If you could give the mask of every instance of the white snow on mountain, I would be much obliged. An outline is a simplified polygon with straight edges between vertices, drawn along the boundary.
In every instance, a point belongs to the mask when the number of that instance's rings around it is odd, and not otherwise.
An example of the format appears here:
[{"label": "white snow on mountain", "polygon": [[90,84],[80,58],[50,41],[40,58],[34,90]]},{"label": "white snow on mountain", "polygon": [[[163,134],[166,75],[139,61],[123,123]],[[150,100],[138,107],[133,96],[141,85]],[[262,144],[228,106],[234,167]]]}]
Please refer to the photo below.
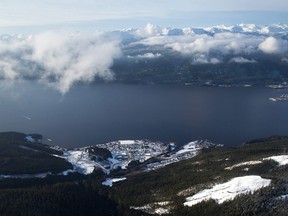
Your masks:
[{"label": "white snow on mountain", "polygon": [[26,136],[25,139],[30,142],[34,143],[35,141],[35,139],[31,136]]},{"label": "white snow on mountain", "polygon": [[189,206],[190,207],[199,203],[203,201],[207,201],[211,199],[215,200],[218,204],[222,204],[224,202],[229,200],[233,200],[237,195],[243,194],[252,193],[257,190],[270,185],[271,181],[270,179],[264,179],[259,176],[253,175],[249,176],[247,176],[237,177],[230,180],[228,182],[216,185],[210,189],[205,189],[190,197],[186,198],[186,202],[184,204],[185,206]]},{"label": "white snow on mountain", "polygon": [[[162,27],[149,23],[143,28],[131,28],[115,31],[101,32],[105,34],[106,38],[112,35],[116,37],[110,39],[120,38],[125,41],[133,40],[137,40],[150,37],[165,36],[169,36],[198,35],[211,35],[219,33],[236,33],[252,35],[261,35],[268,36],[278,35],[282,36],[288,34],[288,24],[274,24],[262,26],[251,24],[223,25],[225,24],[209,27],[188,27],[182,28]],[[34,40],[32,39],[39,34],[33,35],[15,34],[13,35],[5,34],[0,35],[0,40],[8,42],[23,41]],[[72,39],[82,34],[78,33],[72,32],[68,34]],[[93,34],[95,37],[99,35],[99,32]],[[62,32],[62,35],[67,35],[67,32]]]},{"label": "white snow on mountain", "polygon": [[280,166],[283,166],[288,164],[288,155],[280,155],[276,156],[273,156],[262,159],[265,160],[273,160],[277,162]]},{"label": "white snow on mountain", "polygon": [[158,36],[177,36],[184,35],[207,34],[213,34],[227,32],[235,33],[252,34],[256,34],[271,35],[278,34],[280,35],[287,34],[288,28],[288,24],[274,24],[262,26],[257,25],[253,24],[248,24],[226,25],[222,24],[220,25],[209,27],[197,27],[175,28],[168,27],[163,28],[149,23],[142,29],[129,29],[130,33],[134,33],[133,32],[139,36],[145,37]]},{"label": "white snow on mountain", "polygon": [[113,183],[126,180],[128,178],[122,177],[124,178],[107,178],[104,182],[103,180],[102,185],[112,187],[113,185]]},{"label": "white snow on mountain", "polygon": [[255,165],[263,163],[263,161],[268,160],[272,160],[278,163],[280,165],[278,166],[283,166],[288,164],[288,155],[280,155],[276,156],[272,156],[264,158],[261,160],[249,161],[243,162],[236,164],[233,165],[225,168],[225,170],[231,170],[238,167],[247,166]]},{"label": "white snow on mountain", "polygon": [[119,140],[119,144],[122,145],[130,145],[135,144],[135,140]]},{"label": "white snow on mountain", "polygon": [[90,174],[94,171],[95,167],[99,167],[100,165],[91,159],[88,152],[81,150],[71,150],[66,152],[65,151],[64,157],[67,161],[73,165],[75,171],[85,174]]},{"label": "white snow on mountain", "polygon": [[190,152],[194,154],[196,154],[196,152],[202,149],[198,144],[197,146],[198,142],[199,141],[194,141],[192,142],[191,142],[183,146],[182,149],[176,152],[177,155]]},{"label": "white snow on mountain", "polygon": [[255,165],[260,164],[263,162],[261,161],[249,161],[245,162],[239,163],[229,167],[226,167],[225,170],[231,170],[238,167],[247,166]]}]

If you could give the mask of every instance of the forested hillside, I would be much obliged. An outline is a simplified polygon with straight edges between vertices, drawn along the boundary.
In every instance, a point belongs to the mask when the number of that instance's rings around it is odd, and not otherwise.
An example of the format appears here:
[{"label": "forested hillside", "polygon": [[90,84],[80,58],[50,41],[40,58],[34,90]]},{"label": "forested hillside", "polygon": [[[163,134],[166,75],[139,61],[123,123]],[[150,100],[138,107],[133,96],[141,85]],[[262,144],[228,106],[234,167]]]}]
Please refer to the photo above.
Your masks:
[{"label": "forested hillside", "polygon": [[[283,160],[277,162],[276,158],[287,158],[288,137],[275,136],[270,138],[255,140],[234,148],[217,148],[203,149],[201,153],[193,158],[169,165],[165,167],[151,172],[139,173],[127,170],[123,172],[115,170],[108,176],[98,170],[89,175],[73,173],[66,176],[49,175],[45,178],[11,179],[0,179],[0,215],[146,215],[150,214],[185,215],[285,215],[288,210],[287,204],[288,184],[287,163]],[[235,199],[226,201],[222,204],[218,204],[216,199],[212,199],[201,202],[190,207],[184,204],[188,198],[198,193],[204,189],[208,189],[218,184],[222,184],[234,178],[245,176],[258,176],[271,181],[270,185],[256,190],[252,193],[239,195]],[[17,142],[18,136],[24,136],[20,134],[5,134],[5,139],[1,137],[1,146],[2,150],[9,143]],[[125,174],[126,180],[114,183],[111,188],[101,184],[108,177],[119,177]],[[1,157],[3,158],[3,151]]]}]

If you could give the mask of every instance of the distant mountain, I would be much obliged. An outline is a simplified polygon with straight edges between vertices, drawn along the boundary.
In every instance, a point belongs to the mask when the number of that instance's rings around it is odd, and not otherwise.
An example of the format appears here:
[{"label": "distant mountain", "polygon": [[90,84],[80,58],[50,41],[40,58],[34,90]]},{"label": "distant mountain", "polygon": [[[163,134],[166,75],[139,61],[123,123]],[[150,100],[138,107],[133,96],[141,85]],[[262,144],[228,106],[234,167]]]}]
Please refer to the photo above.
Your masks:
[{"label": "distant mountain", "polygon": [[253,24],[247,24],[227,25],[223,25],[225,24],[209,27],[197,27],[175,28],[162,28],[158,26],[148,23],[144,29],[130,29],[119,31],[124,32],[130,34],[136,34],[140,35],[144,37],[155,36],[172,36],[189,35],[213,34],[226,32],[235,33],[249,34],[262,35],[287,35],[288,31],[288,24],[276,24],[266,25],[262,26]]},{"label": "distant mountain", "polygon": [[[144,29],[131,29],[121,31],[121,34],[125,34],[125,44],[122,48],[123,54],[120,59],[116,59],[112,68],[115,73],[115,81],[132,83],[177,84],[190,84],[203,85],[210,82],[214,85],[264,85],[281,83],[288,80],[288,60],[287,56],[288,52],[288,24],[278,24],[263,26],[258,26],[254,24],[224,25],[220,25],[212,27],[198,28],[163,28],[148,23]],[[130,39],[126,36],[129,35]]]},{"label": "distant mountain", "polygon": [[221,25],[211,27],[163,28],[149,23],[143,28],[132,28],[118,31],[87,33],[73,32],[46,32],[33,35],[10,35],[4,34],[0,36],[0,79],[8,80],[27,79],[41,80],[41,82],[55,88],[65,94],[75,82],[101,82],[106,81],[130,83],[155,84],[185,84],[202,85],[209,82],[216,86],[221,85],[265,85],[278,84],[288,81],[288,24],[277,24],[262,26],[253,24]]},{"label": "distant mountain", "polygon": [[[118,36],[124,41],[133,41],[142,38],[157,36],[172,36],[195,35],[201,35],[205,34],[209,35],[219,33],[233,33],[250,34],[268,36],[284,36],[288,34],[288,24],[280,24],[262,25],[248,24],[226,25],[222,24],[220,25],[208,27],[187,27],[183,28],[161,27],[149,23],[143,28],[132,28],[114,31],[106,32],[106,33]],[[20,33],[11,35],[9,34],[4,34],[0,35],[0,40],[5,41],[13,41],[17,40],[21,41],[30,40],[34,35],[25,35]],[[71,32],[71,37],[73,34]],[[75,34],[79,33],[74,33]]]}]

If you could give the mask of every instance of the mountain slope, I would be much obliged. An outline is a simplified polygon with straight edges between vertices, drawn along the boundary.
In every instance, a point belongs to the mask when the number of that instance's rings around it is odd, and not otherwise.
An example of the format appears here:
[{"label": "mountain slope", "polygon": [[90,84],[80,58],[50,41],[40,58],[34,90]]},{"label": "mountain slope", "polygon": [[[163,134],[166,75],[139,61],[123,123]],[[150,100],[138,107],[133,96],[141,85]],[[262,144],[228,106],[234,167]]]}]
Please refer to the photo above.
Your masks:
[{"label": "mountain slope", "polygon": [[[178,215],[284,215],[288,210],[287,204],[288,190],[288,175],[287,171],[288,155],[288,137],[280,136],[274,136],[269,138],[254,140],[240,146],[232,148],[211,148],[197,149],[199,154],[189,159],[174,163],[153,171],[139,173],[136,168],[139,164],[135,164],[124,172],[120,170],[112,170],[108,177],[121,179],[126,180],[114,182],[112,188],[101,184],[107,177],[103,172],[97,170],[91,174],[87,175],[71,173],[66,176],[50,175],[45,178],[23,179],[0,179],[0,215],[21,215],[32,215],[74,215],[142,215],[155,214]],[[31,162],[35,156],[30,152],[41,154],[57,153],[57,151],[35,143],[31,143],[32,136],[28,137],[24,134],[18,133],[2,133],[0,137],[2,149],[8,146],[10,157],[18,155],[18,160],[23,162],[24,167],[27,163],[27,156]],[[180,153],[189,149],[195,149],[195,145],[191,144],[184,146]],[[105,151],[100,153],[103,159],[111,156]],[[19,148],[23,150],[19,153],[12,153]],[[254,183],[247,184],[251,179]],[[36,157],[34,162],[41,159]],[[22,206],[21,210],[15,206]],[[25,150],[26,158],[22,151]],[[195,196],[199,200],[195,202]]]},{"label": "mountain slope", "polygon": [[[280,198],[288,195],[288,187],[287,163],[283,165],[279,164],[275,159],[269,158],[272,156],[282,155],[287,161],[288,155],[287,149],[288,143],[288,138],[283,138],[280,140],[268,139],[264,142],[257,142],[253,144],[248,144],[235,148],[204,149],[201,154],[191,159],[174,164],[153,172],[130,176],[127,180],[117,184],[111,189],[111,196],[114,196],[117,203],[122,203],[124,214],[136,214],[135,212],[141,212],[152,213],[156,211],[160,208],[165,209],[172,215],[240,215],[243,211],[245,215],[251,214],[272,215],[281,215],[287,208],[285,199]],[[226,201],[223,205],[218,203],[214,200],[208,200],[189,207],[184,205],[188,198],[206,189],[212,188],[213,186],[227,182],[236,177],[244,177],[246,176],[259,176],[272,182],[268,185],[263,185],[263,189],[257,190],[252,194],[238,196],[233,200]],[[258,163],[254,163],[250,161],[261,161]],[[133,197],[132,201],[129,197]],[[242,187],[240,183],[239,187]]]},{"label": "mountain slope", "polygon": [[39,135],[35,135],[28,136],[22,133],[9,132],[0,133],[0,175],[2,178],[7,176],[5,175],[38,174],[45,173],[47,172],[56,173],[72,168],[71,164],[60,158],[53,156],[54,155],[60,155],[64,154],[60,151],[54,150],[49,147],[49,146],[41,144],[35,140],[42,137]]}]

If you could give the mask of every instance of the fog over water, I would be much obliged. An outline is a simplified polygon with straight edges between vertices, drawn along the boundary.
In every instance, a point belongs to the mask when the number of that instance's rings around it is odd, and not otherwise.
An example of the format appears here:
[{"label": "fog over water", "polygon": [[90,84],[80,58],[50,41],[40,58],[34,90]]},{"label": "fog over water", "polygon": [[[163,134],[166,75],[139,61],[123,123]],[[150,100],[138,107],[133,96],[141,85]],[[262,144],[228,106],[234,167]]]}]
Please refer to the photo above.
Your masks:
[{"label": "fog over water", "polygon": [[23,81],[11,85],[1,82],[0,105],[0,131],[16,131],[28,133],[40,133],[46,137],[53,140],[50,144],[66,147],[77,147],[97,144],[120,139],[147,139],[165,141],[172,141],[181,144],[200,138],[207,139],[230,146],[238,145],[248,140],[273,135],[288,135],[288,129],[287,125],[288,119],[287,111],[288,107],[288,102],[272,102],[267,99],[287,93],[288,90],[278,90],[256,87],[244,88],[220,88],[181,86],[154,86],[115,84],[75,85],[67,94],[63,95],[57,91],[32,81]]}]

